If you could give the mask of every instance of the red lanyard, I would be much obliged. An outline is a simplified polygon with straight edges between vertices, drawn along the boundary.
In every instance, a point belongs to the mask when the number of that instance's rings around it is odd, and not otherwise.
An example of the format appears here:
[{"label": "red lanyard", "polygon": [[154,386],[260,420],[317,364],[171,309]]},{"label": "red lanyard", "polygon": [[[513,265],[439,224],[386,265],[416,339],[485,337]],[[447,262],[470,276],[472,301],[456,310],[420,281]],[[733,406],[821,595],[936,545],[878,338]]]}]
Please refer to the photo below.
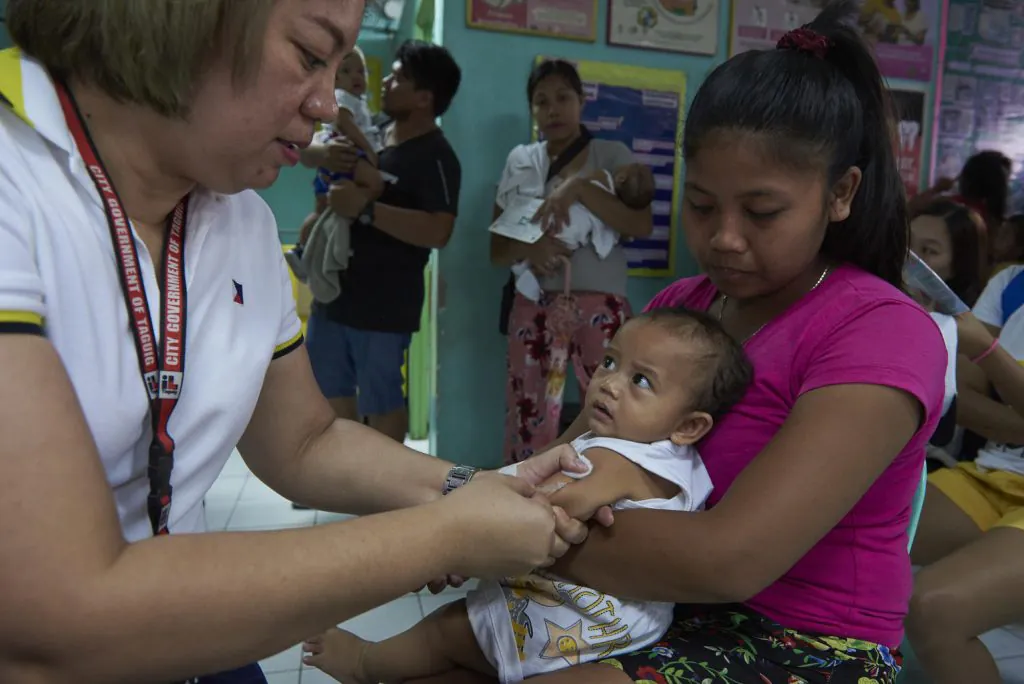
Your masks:
[{"label": "red lanyard", "polygon": [[158,348],[134,239],[128,217],[91,140],[72,96],[63,84],[57,83],[57,92],[69,128],[87,168],[102,199],[118,264],[124,298],[134,338],[140,370],[149,399],[153,436],[149,451],[148,475],[150,486],[147,508],[154,535],[167,535],[172,494],[171,475],[173,468],[175,443],[168,431],[168,422],[178,400],[182,385],[185,353],[186,305],[184,266],[185,231],[188,203],[187,197],[177,205],[168,220],[166,239],[162,256],[163,290],[160,343]]}]

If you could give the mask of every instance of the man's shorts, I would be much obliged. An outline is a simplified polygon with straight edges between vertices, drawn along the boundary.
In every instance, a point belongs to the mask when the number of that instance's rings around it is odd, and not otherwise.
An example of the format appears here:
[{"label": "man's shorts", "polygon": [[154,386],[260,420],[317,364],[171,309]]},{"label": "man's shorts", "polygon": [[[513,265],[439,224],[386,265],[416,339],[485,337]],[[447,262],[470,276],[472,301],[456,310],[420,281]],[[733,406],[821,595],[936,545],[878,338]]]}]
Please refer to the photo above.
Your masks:
[{"label": "man's shorts", "polygon": [[307,323],[306,345],[315,377],[322,392],[328,399],[356,397],[360,416],[380,416],[405,408],[407,399],[404,394],[402,369],[411,340],[411,334],[360,330],[330,320],[322,313],[313,311]]},{"label": "man's shorts", "polygon": [[948,497],[976,523],[983,532],[995,527],[1014,527],[1024,530],[1024,476],[1010,472],[980,468],[972,462],[964,462],[953,468],[945,468],[932,473],[928,480]]}]

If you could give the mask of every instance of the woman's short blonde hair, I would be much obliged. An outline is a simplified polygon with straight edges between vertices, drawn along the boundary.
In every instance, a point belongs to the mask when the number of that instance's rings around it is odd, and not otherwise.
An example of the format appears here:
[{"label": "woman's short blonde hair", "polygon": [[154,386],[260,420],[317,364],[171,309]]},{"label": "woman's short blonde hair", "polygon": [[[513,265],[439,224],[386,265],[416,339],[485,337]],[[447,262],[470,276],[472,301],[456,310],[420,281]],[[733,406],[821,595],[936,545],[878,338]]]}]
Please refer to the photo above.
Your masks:
[{"label": "woman's short blonde hair", "polygon": [[236,84],[243,84],[258,70],[270,13],[275,0],[7,0],[6,23],[14,43],[28,55],[40,61],[57,79],[78,79],[119,100],[148,107],[165,116],[184,117],[188,112],[199,77],[219,56],[229,59]]}]

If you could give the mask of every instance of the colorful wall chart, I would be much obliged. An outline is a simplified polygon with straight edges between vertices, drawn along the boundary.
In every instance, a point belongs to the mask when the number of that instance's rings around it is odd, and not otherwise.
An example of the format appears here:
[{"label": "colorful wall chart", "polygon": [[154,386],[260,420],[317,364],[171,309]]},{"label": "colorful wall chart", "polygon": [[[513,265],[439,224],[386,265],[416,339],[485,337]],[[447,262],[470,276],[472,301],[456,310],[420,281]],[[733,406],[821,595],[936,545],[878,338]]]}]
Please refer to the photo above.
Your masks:
[{"label": "colorful wall chart", "polygon": [[898,117],[898,137],[897,160],[900,172],[908,197],[916,195],[920,190],[925,108],[925,93],[920,91],[902,90],[890,90]]},{"label": "colorful wall chart", "polygon": [[1018,211],[1024,208],[1024,120],[1024,3],[995,0],[949,0],[947,42],[942,78],[935,152],[933,156],[933,176],[956,178],[967,158],[975,152],[987,149],[1000,150],[1014,161],[1011,207]]},{"label": "colorful wall chart", "polygon": [[595,137],[620,141],[630,148],[638,161],[650,165],[657,185],[652,207],[654,230],[648,238],[633,240],[625,245],[632,276],[663,277],[674,275],[674,249],[679,217],[679,187],[682,175],[681,145],[686,88],[686,78],[684,72],[587,61],[574,61],[583,82],[585,99],[582,122]]},{"label": "colorful wall chart", "polygon": [[539,35],[592,42],[596,40],[598,7],[598,0],[465,0],[467,4],[467,25],[472,28]]},{"label": "colorful wall chart", "polygon": [[708,55],[716,54],[718,47],[719,23],[719,0],[610,0],[608,12],[608,44],[619,46]]},{"label": "colorful wall chart", "polygon": [[[933,58],[938,45],[937,24],[941,6],[939,0],[866,0],[862,6],[859,23],[865,37],[873,47],[882,73],[889,78],[899,78],[926,82],[931,79]],[[772,49],[784,33],[812,21],[826,4],[825,0],[733,0],[730,30],[730,56],[752,49]]]}]

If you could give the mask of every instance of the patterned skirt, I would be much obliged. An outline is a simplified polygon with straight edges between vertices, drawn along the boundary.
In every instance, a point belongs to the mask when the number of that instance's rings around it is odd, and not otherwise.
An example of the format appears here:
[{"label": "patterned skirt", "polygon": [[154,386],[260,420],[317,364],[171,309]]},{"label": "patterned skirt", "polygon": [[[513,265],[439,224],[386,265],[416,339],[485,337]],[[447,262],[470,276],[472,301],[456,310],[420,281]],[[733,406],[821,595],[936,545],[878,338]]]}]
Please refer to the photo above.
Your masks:
[{"label": "patterned skirt", "polygon": [[898,652],[872,642],[802,633],[787,629],[744,606],[721,606],[677,606],[674,624],[662,640],[650,648],[622,657],[600,661],[624,671],[638,684],[895,684],[903,660]]}]

